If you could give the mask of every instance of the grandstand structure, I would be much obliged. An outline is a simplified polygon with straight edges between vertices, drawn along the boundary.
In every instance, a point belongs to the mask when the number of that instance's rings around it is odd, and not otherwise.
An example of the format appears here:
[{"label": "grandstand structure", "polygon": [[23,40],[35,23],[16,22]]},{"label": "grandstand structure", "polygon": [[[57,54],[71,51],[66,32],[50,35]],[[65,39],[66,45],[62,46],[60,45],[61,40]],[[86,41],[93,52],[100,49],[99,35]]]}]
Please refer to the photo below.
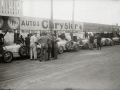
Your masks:
[{"label": "grandstand structure", "polygon": [[19,17],[23,16],[23,1],[21,0],[0,0],[0,15],[5,16],[15,16]]}]

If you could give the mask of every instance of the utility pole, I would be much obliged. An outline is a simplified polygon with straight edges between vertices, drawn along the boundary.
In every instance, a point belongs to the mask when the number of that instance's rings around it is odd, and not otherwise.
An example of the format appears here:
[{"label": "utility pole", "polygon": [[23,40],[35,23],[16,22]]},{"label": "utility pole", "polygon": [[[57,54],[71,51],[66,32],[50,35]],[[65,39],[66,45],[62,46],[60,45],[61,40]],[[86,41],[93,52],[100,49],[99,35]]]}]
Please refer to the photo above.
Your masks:
[{"label": "utility pole", "polygon": [[72,39],[73,41],[73,37],[74,25],[74,0],[73,1],[73,6],[72,17]]},{"label": "utility pole", "polygon": [[50,32],[52,35],[53,31],[53,0],[51,0],[51,14],[50,27]]}]

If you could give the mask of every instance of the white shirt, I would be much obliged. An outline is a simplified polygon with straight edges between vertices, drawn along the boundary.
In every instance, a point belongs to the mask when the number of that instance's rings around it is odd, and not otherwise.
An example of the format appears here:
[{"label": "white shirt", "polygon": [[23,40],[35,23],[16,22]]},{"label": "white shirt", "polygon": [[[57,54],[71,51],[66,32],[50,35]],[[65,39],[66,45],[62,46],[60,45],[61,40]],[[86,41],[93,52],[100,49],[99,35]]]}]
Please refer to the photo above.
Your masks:
[{"label": "white shirt", "polygon": [[30,42],[30,43],[34,43],[37,42],[37,39],[35,35],[33,35],[32,37],[31,35]]}]

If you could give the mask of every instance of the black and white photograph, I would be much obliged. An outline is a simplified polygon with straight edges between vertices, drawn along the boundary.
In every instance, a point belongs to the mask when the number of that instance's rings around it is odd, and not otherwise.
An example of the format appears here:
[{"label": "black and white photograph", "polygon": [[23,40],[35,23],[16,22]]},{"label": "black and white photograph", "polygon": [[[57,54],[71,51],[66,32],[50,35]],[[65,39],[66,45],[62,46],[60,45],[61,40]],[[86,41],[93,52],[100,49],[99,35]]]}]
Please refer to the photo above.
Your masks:
[{"label": "black and white photograph", "polygon": [[61,90],[120,90],[120,0],[0,0],[0,90]]}]

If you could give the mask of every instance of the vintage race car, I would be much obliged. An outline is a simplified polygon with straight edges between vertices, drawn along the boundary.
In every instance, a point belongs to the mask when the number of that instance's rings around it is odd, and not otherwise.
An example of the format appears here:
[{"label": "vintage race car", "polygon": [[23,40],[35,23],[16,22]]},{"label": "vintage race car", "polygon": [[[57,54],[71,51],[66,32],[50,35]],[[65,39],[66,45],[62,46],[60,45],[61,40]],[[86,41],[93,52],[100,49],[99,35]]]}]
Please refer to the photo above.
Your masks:
[{"label": "vintage race car", "polygon": [[[25,57],[29,56],[29,50],[27,46],[23,45],[13,44],[14,45],[4,46],[4,48],[3,46],[4,52],[1,58],[2,58],[3,61],[7,63],[12,61],[14,57]],[[40,50],[41,46],[37,45],[37,57],[39,58],[40,57],[41,49]]]},{"label": "vintage race car", "polygon": [[108,38],[106,38],[106,45],[111,46],[115,45],[114,44],[114,41],[112,39]]},{"label": "vintage race car", "polygon": [[89,47],[89,40],[87,39],[83,39],[79,38],[78,42],[80,47],[85,48],[83,49],[88,49]]},{"label": "vintage race car", "polygon": [[116,36],[117,37],[113,37],[112,39],[114,42],[114,44],[120,43],[120,38]]},{"label": "vintage race car", "polygon": [[58,53],[61,54],[62,54],[64,50],[71,50],[78,51],[79,49],[79,44],[78,43],[71,40],[72,41],[63,40],[59,38],[58,43]]},{"label": "vintage race car", "polygon": [[[101,41],[101,46],[111,46],[109,45],[113,46],[114,45],[114,41],[109,38],[102,38]],[[97,45],[97,39],[94,39],[94,46],[96,49]]]}]

